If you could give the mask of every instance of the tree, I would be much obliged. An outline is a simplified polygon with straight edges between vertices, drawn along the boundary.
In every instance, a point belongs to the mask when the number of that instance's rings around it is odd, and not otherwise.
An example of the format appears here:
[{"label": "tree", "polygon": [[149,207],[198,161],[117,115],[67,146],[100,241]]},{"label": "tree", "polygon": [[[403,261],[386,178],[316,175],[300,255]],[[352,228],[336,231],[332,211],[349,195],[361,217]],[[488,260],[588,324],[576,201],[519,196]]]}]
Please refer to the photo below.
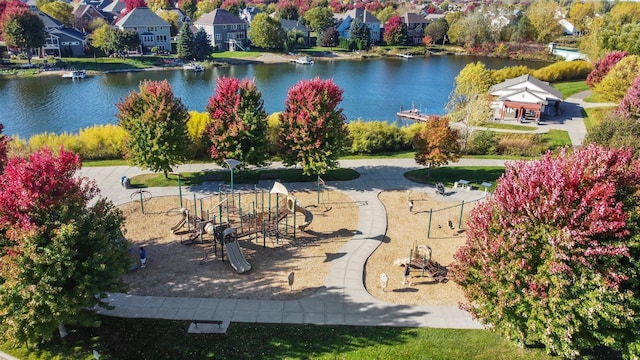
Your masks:
[{"label": "tree", "polygon": [[179,17],[178,12],[174,11],[169,11],[163,10],[158,13],[159,18],[160,17],[168,23],[170,24],[170,37],[174,37],[178,35],[179,31],[178,25],[180,20]]},{"label": "tree", "polygon": [[91,42],[94,47],[101,49],[104,53],[108,55],[111,51],[115,49],[115,38],[113,30],[109,24],[105,23],[94,31],[90,36]]},{"label": "tree", "polygon": [[534,0],[527,10],[525,15],[528,19],[534,31],[536,41],[540,43],[549,43],[562,34],[562,28],[558,21],[555,18],[556,14],[559,10],[559,6],[554,0]]},{"label": "tree", "polygon": [[20,1],[6,1],[2,0],[0,3],[0,40],[3,40],[3,36],[4,22],[6,18],[10,15],[23,10],[27,10],[30,8],[27,4]]},{"label": "tree", "polygon": [[533,40],[535,36],[535,31],[529,20],[526,16],[521,16],[517,18],[515,25],[511,34],[510,39],[513,42],[527,42]]},{"label": "tree", "polygon": [[392,16],[386,24],[384,28],[383,38],[385,42],[389,45],[402,45],[406,42],[407,36],[407,29],[406,24],[404,24],[399,16]]},{"label": "tree", "polygon": [[317,33],[319,33],[333,25],[334,21],[333,16],[333,12],[329,8],[325,7],[314,7],[306,12],[303,17],[306,23],[311,29]]},{"label": "tree", "polygon": [[194,37],[192,32],[190,29],[190,24],[186,21],[182,26],[178,35],[177,46],[177,58],[185,60],[190,60],[194,58],[193,49],[194,41]]},{"label": "tree", "polygon": [[623,98],[640,70],[640,56],[634,55],[629,55],[620,60],[608,73],[602,80],[601,82],[595,85],[594,89],[601,97],[604,101],[619,102]]},{"label": "tree", "polygon": [[457,107],[482,94],[486,94],[491,86],[493,85],[490,71],[486,67],[483,63],[479,61],[475,63],[470,63],[465,66],[455,78],[455,85],[450,97],[448,108],[453,110]]},{"label": "tree", "polygon": [[31,49],[42,47],[45,42],[45,29],[44,24],[38,15],[28,10],[15,7],[16,11],[6,14],[3,23],[3,35],[7,46],[16,48],[26,53],[29,65],[31,63]]},{"label": "tree", "polygon": [[396,15],[396,10],[393,6],[389,5],[391,6],[387,6],[375,14],[376,18],[382,23],[380,24],[385,24],[391,17]]},{"label": "tree", "polygon": [[187,16],[191,19],[193,19],[195,14],[197,10],[197,0],[179,0],[178,4],[178,8],[182,10],[185,15]]},{"label": "tree", "polygon": [[446,36],[448,29],[448,25],[445,19],[439,19],[429,23],[425,28],[424,33],[425,36],[430,36],[433,42],[434,43],[438,43],[444,45]]},{"label": "tree", "polygon": [[4,125],[0,122],[0,174],[1,174],[4,168],[4,166],[7,160],[8,152],[8,146],[10,139],[10,138],[3,134]]},{"label": "tree", "polygon": [[173,166],[184,161],[189,144],[188,139],[187,123],[189,119],[189,114],[185,106],[179,98],[175,98],[167,80],[157,82],[148,80],[141,83],[139,92],[132,92],[121,102],[116,105],[118,109],[117,117],[119,125],[127,132],[128,136],[126,140],[126,158],[131,165],[136,166],[156,172],[162,171],[166,179]]},{"label": "tree", "polygon": [[211,141],[211,158],[221,166],[226,159],[236,159],[247,165],[263,166],[267,164],[269,145],[267,137],[267,115],[264,109],[264,101],[253,80],[244,79],[241,81],[236,78],[228,77],[220,77],[217,82],[215,93],[209,100],[206,109],[210,116],[211,120],[208,125],[207,132]]},{"label": "tree", "polygon": [[461,150],[458,141],[458,131],[449,127],[449,118],[434,115],[427,119],[424,130],[415,134],[413,141],[413,146],[415,150],[414,160],[419,164],[432,168],[448,164],[449,161],[457,162],[461,155]]},{"label": "tree", "polygon": [[364,49],[368,49],[371,42],[370,30],[366,24],[362,22],[363,21],[356,17],[352,21],[350,25],[349,32],[349,39],[358,41],[362,43]]},{"label": "tree", "polygon": [[[147,0],[147,5],[153,12],[157,12],[159,10],[163,9],[165,10],[173,8],[173,1],[171,0]],[[158,15],[161,16],[165,21],[167,20],[163,17],[162,17],[162,13]]]},{"label": "tree", "polygon": [[236,16],[239,16],[242,9],[247,7],[244,1],[244,0],[226,0],[221,4],[220,8],[221,8]]},{"label": "tree", "polygon": [[628,118],[621,116],[618,112],[610,111],[604,115],[603,119],[593,126],[589,131],[583,141],[584,145],[595,143],[602,146],[606,146],[612,148],[620,148],[624,147],[633,149],[636,156],[640,153],[640,144],[638,144],[638,138],[640,138],[640,122],[634,118]]},{"label": "tree", "polygon": [[126,15],[134,9],[140,7],[146,7],[147,5],[145,1],[146,0],[124,0],[125,5],[125,9],[123,13],[122,11],[122,16]]},{"label": "tree", "polygon": [[43,5],[40,10],[53,18],[63,23],[66,27],[70,27],[74,18],[72,12],[74,7],[62,1],[55,1]]},{"label": "tree", "polygon": [[629,54],[623,51],[612,51],[606,55],[602,58],[597,60],[593,65],[593,70],[589,74],[586,79],[586,83],[589,87],[593,89],[596,85],[600,83],[602,80],[615,65],[623,58]]},{"label": "tree", "polygon": [[631,86],[622,100],[616,110],[617,113],[626,118],[640,120],[640,76],[636,76]]},{"label": "tree", "polygon": [[335,27],[329,27],[323,34],[321,41],[321,46],[330,47],[335,47],[339,45],[339,34]]},{"label": "tree", "polygon": [[346,147],[348,133],[342,109],[337,107],[342,100],[342,90],[333,81],[316,79],[300,81],[289,90],[285,104],[285,110],[280,117],[281,129],[280,127],[279,147],[284,165],[291,166],[300,163],[304,174],[309,175],[313,174],[322,175],[329,169],[337,167],[337,159]]},{"label": "tree", "polygon": [[213,47],[210,42],[207,34],[203,28],[200,28],[194,37],[193,42],[193,52],[192,54],[195,59],[199,60],[203,60],[209,57],[214,51]]},{"label": "tree", "polygon": [[453,278],[463,289],[467,302],[464,306],[475,317],[495,331],[520,344],[533,340],[546,346],[546,351],[564,357],[577,357],[581,351],[602,345],[622,351],[630,358],[638,358],[640,333],[637,314],[640,309],[639,283],[638,200],[640,169],[630,149],[610,149],[592,144],[570,152],[564,149],[555,154],[549,152],[540,160],[509,163],[492,196],[473,210],[469,219],[466,244],[454,255],[456,263],[451,269]]},{"label": "tree", "polygon": [[277,4],[276,18],[280,19],[293,20],[298,20],[299,16],[299,11],[298,7],[295,3],[288,1],[282,1]]},{"label": "tree", "polygon": [[252,42],[255,46],[267,49],[282,49],[285,37],[285,33],[279,20],[271,18],[271,17],[264,13],[257,14],[252,22],[248,35]]},{"label": "tree", "polygon": [[595,4],[592,2],[574,2],[571,6],[569,13],[569,17],[576,29],[579,33],[583,33],[589,30],[591,26],[591,22],[596,15],[595,10]]},{"label": "tree", "polygon": [[81,166],[78,156],[62,150],[55,157],[49,149],[43,149],[25,158],[13,158],[8,161],[0,178],[0,308],[3,315],[0,319],[0,329],[4,338],[33,343],[52,338],[55,329],[64,329],[64,323],[88,325],[93,318],[90,309],[96,306],[109,306],[103,300],[109,292],[125,291],[121,276],[131,267],[131,258],[127,255],[128,245],[122,235],[123,215],[111,202],[101,197],[91,208],[88,204],[99,192],[95,183],[74,176]]}]

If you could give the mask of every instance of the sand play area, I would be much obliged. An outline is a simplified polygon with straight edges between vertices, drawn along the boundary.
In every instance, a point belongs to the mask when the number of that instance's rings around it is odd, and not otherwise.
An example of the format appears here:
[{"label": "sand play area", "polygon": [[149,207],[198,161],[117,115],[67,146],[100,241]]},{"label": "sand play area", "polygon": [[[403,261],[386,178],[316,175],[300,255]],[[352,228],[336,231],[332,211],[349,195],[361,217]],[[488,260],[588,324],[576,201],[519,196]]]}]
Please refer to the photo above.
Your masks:
[{"label": "sand play area", "polygon": [[[140,202],[136,201],[119,206],[126,218],[126,236],[132,244],[136,259],[139,246],[144,246],[147,253],[147,266],[130,272],[124,276],[130,293],[136,295],[269,299],[280,300],[295,299],[310,295],[323,285],[328,271],[340,248],[356,233],[359,220],[359,207],[351,198],[339,191],[322,192],[321,202],[317,205],[317,192],[293,192],[298,202],[311,212],[314,221],[303,231],[297,230],[293,238],[293,224],[299,225],[305,222],[304,214],[290,215],[280,222],[278,236],[256,233],[237,240],[242,252],[251,267],[250,271],[240,274],[233,269],[227,258],[222,262],[219,244],[214,255],[212,236],[207,234],[190,244],[186,225],[174,233],[170,230],[183,218],[178,197],[157,197],[143,201],[144,215]],[[402,304],[439,304],[454,305],[463,300],[462,293],[452,281],[438,283],[418,269],[412,269],[410,276],[412,285],[402,283],[405,268],[397,264],[408,258],[413,247],[428,245],[432,252],[432,259],[445,266],[453,260],[453,253],[465,240],[464,231],[457,228],[460,214],[460,204],[448,201],[431,190],[427,193],[400,191],[384,191],[379,196],[387,211],[388,223],[387,237],[366,263],[364,282],[369,292],[374,296],[388,302]],[[276,201],[276,195],[252,192],[240,195],[240,207],[246,213],[259,213],[270,204],[275,213],[276,202],[281,208],[286,201],[282,194]],[[220,208],[216,207],[220,198],[216,195],[201,201],[197,198],[195,210],[206,216],[206,211],[219,222]],[[429,210],[433,208],[430,238],[426,238]],[[183,197],[183,208],[194,209],[194,200]],[[389,279],[386,289],[382,290],[380,276],[383,272]],[[463,222],[474,204],[465,204],[463,208]],[[289,286],[288,275],[294,273],[293,288]],[[408,200],[414,201],[413,211],[409,213]],[[447,226],[450,219],[456,227],[453,231]],[[235,194],[234,205],[239,201]],[[435,211],[449,206],[448,210]]]}]

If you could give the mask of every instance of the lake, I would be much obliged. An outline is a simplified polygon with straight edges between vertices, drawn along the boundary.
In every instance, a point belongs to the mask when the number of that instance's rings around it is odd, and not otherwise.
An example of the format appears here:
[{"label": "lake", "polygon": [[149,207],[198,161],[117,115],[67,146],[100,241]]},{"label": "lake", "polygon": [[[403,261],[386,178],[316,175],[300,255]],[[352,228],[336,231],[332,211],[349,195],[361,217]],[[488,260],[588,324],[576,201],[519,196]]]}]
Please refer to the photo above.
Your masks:
[{"label": "lake", "polygon": [[59,76],[43,76],[28,78],[0,78],[0,122],[5,125],[4,134],[27,138],[35,134],[46,132],[76,132],[80,129],[98,124],[116,123],[116,105],[132,91],[138,91],[141,80],[168,80],[176,96],[180,98],[189,110],[204,111],[209,98],[214,94],[216,79],[222,76],[232,76],[238,78],[254,78],[263,96],[266,111],[270,113],[284,110],[284,102],[289,88],[301,80],[317,77],[334,80],[344,91],[341,105],[349,122],[358,119],[369,120],[394,121],[401,106],[405,109],[413,107],[430,114],[443,114],[455,77],[464,66],[470,62],[481,61],[489,68],[495,69],[515,65],[525,65],[535,69],[547,64],[542,63],[480,57],[451,55],[425,57],[360,60],[317,61],[312,66],[287,63],[269,64],[232,65],[212,68],[200,73],[178,70],[147,71],[98,75],[79,80],[66,79]]}]

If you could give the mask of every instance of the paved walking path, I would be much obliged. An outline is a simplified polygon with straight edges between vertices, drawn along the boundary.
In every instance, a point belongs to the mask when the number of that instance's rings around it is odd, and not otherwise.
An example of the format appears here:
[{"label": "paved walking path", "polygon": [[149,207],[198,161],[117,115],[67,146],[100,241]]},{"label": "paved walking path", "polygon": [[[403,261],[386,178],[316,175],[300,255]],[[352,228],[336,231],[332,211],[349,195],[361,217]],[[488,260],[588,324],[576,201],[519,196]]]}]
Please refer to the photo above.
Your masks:
[{"label": "paved walking path", "polygon": [[[323,287],[312,295],[301,299],[288,301],[268,300],[138,296],[123,294],[111,294],[108,301],[116,307],[112,310],[99,309],[100,313],[112,316],[185,320],[221,320],[225,322],[245,322],[390,326],[480,329],[482,325],[471,318],[469,314],[455,306],[403,305],[386,303],[371,296],[364,287],[363,279],[365,262],[384,238],[387,226],[386,210],[378,198],[379,191],[390,189],[424,191],[430,187],[406,181],[402,173],[419,167],[413,159],[375,160],[340,160],[341,167],[352,168],[360,173],[360,178],[352,181],[328,183],[329,187],[343,191],[360,206],[359,233],[346,243],[340,251],[346,254],[332,263]],[[104,196],[119,204],[130,201],[136,190],[122,188],[119,181],[122,176],[132,177],[144,172],[139,169],[127,166],[83,168],[80,174],[96,180]],[[563,103],[561,115],[550,118],[540,126],[537,132],[545,132],[552,128],[567,130],[574,146],[580,146],[586,134],[581,112],[582,107],[590,107],[581,100],[589,93],[580,93],[569,98]],[[480,190],[456,190],[448,199],[458,202],[463,200],[467,202],[481,199],[486,195]],[[199,196],[217,191],[221,183],[204,183],[206,185],[182,188],[183,196],[195,193]],[[505,164],[502,160],[463,159],[454,166],[500,166]],[[206,170],[220,170],[219,166],[208,164],[191,164],[177,167],[175,172],[190,172]],[[178,188],[146,188],[153,196],[178,195]],[[298,190],[312,188],[313,184],[286,184],[290,188]],[[272,181],[260,183],[261,187],[268,188]],[[272,168],[282,167],[280,163],[273,163]]]}]

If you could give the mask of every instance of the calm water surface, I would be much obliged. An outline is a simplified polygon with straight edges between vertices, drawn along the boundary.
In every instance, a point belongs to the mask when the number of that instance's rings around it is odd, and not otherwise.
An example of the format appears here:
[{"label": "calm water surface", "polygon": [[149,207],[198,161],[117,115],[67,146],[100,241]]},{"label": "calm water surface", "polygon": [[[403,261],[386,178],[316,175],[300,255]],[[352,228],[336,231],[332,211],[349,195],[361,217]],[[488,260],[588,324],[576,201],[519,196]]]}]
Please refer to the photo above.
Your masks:
[{"label": "calm water surface", "polygon": [[513,65],[526,65],[532,68],[545,66],[541,63],[521,62],[510,60],[464,56],[436,56],[423,58],[403,59],[385,59],[350,61],[319,61],[310,66],[291,64],[271,64],[237,65],[213,68],[201,73],[196,73],[179,70],[150,71],[93,76],[82,80],[64,79],[58,76],[46,76],[31,78],[0,79],[0,120],[5,126],[4,133],[27,138],[31,135],[46,132],[76,132],[80,129],[97,124],[117,123],[115,105],[133,91],[138,91],[140,80],[169,80],[176,97],[180,97],[189,110],[204,111],[209,98],[214,94],[216,79],[222,76],[231,76],[239,78],[255,78],[258,88],[262,93],[267,113],[283,111],[288,89],[301,80],[317,77],[334,80],[344,91],[341,105],[349,122],[357,119],[394,121],[400,107],[409,108],[413,106],[420,109],[425,113],[442,114],[456,75],[468,62],[483,61],[487,67],[495,69]]}]

